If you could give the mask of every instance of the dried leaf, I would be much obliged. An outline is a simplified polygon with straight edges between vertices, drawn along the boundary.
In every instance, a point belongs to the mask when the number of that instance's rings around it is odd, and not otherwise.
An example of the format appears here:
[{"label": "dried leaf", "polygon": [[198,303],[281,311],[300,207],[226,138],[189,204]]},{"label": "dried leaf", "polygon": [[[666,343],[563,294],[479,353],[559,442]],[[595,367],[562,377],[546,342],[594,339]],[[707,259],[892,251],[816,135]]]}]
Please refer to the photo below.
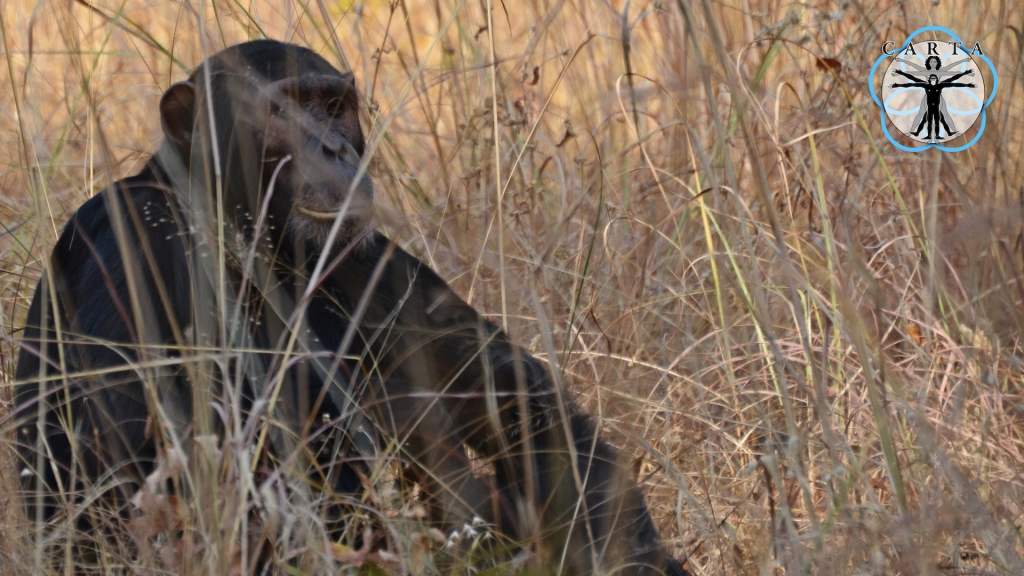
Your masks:
[{"label": "dried leaf", "polygon": [[841,71],[842,65],[838,59],[832,58],[824,58],[818,57],[816,61],[816,68],[822,71],[827,72],[832,71],[838,75]]},{"label": "dried leaf", "polygon": [[921,345],[924,343],[924,337],[919,327],[915,324],[911,324],[908,326],[907,333],[908,335],[916,344]]},{"label": "dried leaf", "polygon": [[342,564],[351,565],[358,567],[365,561],[366,551],[361,551],[357,550],[338,542],[330,542],[330,553],[333,558]]}]

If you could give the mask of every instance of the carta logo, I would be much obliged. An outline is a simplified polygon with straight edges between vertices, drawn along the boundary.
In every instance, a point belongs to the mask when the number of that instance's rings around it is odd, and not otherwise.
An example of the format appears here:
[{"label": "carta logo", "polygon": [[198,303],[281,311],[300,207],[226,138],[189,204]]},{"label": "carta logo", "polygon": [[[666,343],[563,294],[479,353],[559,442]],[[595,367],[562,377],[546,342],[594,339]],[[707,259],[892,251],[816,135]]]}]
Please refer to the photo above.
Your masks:
[{"label": "carta logo", "polygon": [[[967,45],[951,31],[939,26],[928,26],[915,31],[901,45],[889,40],[882,45],[882,54],[875,62],[870,72],[869,85],[873,99],[881,107],[880,120],[883,133],[894,146],[907,152],[919,152],[934,147],[947,152],[962,151],[975,144],[984,133],[986,122],[985,110],[993,100],[998,86],[998,77],[995,69],[979,43]],[[991,91],[986,95],[986,84],[980,63],[986,64],[992,79]],[[881,79],[881,99],[876,90],[876,74],[885,61],[884,73]],[[923,40],[915,38],[924,32],[938,32],[934,40]],[[894,132],[906,138],[894,137]]]}]

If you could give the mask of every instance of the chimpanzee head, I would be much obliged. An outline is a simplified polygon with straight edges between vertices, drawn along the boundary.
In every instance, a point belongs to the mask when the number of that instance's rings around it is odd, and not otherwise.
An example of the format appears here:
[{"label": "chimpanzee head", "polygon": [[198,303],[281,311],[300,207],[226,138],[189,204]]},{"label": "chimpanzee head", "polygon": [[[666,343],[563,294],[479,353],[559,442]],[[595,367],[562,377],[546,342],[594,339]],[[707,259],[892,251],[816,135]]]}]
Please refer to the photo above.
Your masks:
[{"label": "chimpanzee head", "polygon": [[305,242],[321,249],[335,220],[341,215],[342,223],[335,241],[345,243],[366,223],[372,211],[373,185],[368,175],[357,176],[365,145],[358,117],[358,97],[351,73],[341,73],[320,56],[305,48],[269,40],[259,40],[233,46],[208,59],[187,80],[170,86],[160,102],[162,130],[190,169],[195,183],[198,169],[205,169],[206,189],[215,197],[218,175],[223,189],[225,215],[242,229],[252,224],[267,202],[267,223],[289,237],[290,242]]}]

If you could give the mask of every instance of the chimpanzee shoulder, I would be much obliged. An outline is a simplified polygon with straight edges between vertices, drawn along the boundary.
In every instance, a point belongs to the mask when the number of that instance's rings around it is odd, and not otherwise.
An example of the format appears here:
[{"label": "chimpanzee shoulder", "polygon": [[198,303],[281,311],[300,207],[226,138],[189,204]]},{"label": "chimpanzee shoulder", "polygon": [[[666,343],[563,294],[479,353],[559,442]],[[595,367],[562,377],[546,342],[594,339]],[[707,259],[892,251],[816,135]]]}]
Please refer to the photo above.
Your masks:
[{"label": "chimpanzee shoulder", "polygon": [[[51,260],[66,313],[76,329],[83,334],[109,337],[113,335],[130,333],[131,311],[124,259],[121,253],[109,204],[112,199],[117,202],[128,247],[135,253],[135,261],[148,294],[155,294],[157,281],[165,287],[175,309],[175,315],[184,320],[187,306],[188,272],[185,266],[183,239],[174,213],[172,192],[148,165],[141,173],[118,182],[86,201],[67,222],[54,248]],[[165,328],[165,315],[158,315],[162,320],[160,328]]]}]

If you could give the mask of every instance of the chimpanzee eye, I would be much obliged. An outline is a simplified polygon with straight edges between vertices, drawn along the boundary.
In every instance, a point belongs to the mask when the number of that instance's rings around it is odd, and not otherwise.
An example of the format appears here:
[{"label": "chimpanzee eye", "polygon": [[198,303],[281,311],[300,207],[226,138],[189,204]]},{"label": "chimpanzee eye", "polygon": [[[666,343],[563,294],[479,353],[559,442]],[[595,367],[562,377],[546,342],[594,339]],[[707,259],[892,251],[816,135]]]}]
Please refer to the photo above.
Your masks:
[{"label": "chimpanzee eye", "polygon": [[269,114],[273,117],[278,117],[282,115],[284,111],[282,106],[278,102],[271,101],[268,110]]},{"label": "chimpanzee eye", "polygon": [[327,112],[330,116],[335,117],[340,115],[344,107],[343,99],[339,97],[336,97],[331,99],[327,102],[325,107]]}]

